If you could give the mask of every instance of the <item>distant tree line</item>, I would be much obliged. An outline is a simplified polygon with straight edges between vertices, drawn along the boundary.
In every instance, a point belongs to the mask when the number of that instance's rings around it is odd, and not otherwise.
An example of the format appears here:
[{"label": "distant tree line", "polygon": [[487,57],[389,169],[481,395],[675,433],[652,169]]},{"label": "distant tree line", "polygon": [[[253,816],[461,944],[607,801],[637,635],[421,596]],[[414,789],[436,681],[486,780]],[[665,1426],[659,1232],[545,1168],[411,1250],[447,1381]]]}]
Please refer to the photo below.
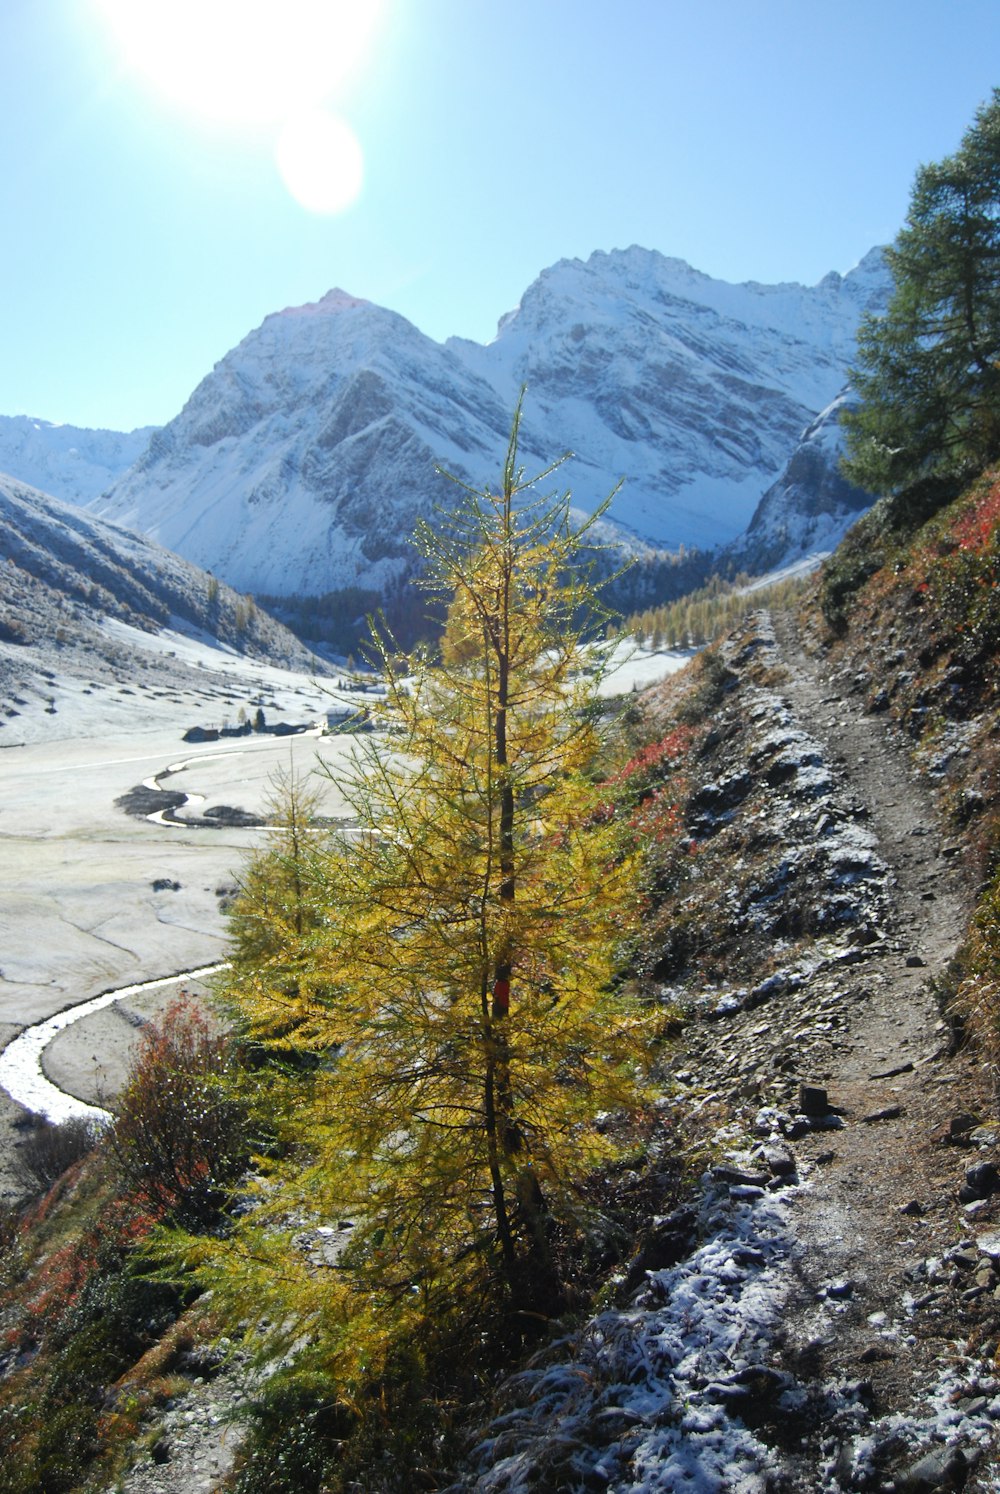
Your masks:
[{"label": "distant tree line", "polygon": [[747,614],[762,607],[786,605],[802,588],[805,582],[800,578],[788,579],[748,591],[748,577],[740,575],[730,582],[715,574],[706,585],[675,601],[630,614],[621,622],[620,632],[653,649],[679,649],[703,647],[738,625]]},{"label": "distant tree line", "polygon": [[[402,578],[388,593],[354,586],[329,591],[320,595],[260,596],[260,604],[306,643],[323,644],[343,655],[363,653],[370,634],[370,619],[377,617],[403,649],[421,642],[432,642],[441,637],[446,623],[445,611],[432,605],[415,571]],[[676,552],[655,551],[626,564],[620,551],[595,542],[585,547],[580,563],[588,564],[608,606],[624,615],[677,600],[704,584],[713,571],[715,552],[688,550],[681,544]]]},{"label": "distant tree line", "polygon": [[[262,595],[261,604],[306,643],[326,645],[338,653],[356,653],[370,635],[369,618],[382,612],[398,636],[408,632],[405,626],[408,610],[396,597],[384,598],[375,590],[351,586],[316,595],[296,593],[290,596]],[[419,598],[414,598],[414,611],[419,603]]]}]

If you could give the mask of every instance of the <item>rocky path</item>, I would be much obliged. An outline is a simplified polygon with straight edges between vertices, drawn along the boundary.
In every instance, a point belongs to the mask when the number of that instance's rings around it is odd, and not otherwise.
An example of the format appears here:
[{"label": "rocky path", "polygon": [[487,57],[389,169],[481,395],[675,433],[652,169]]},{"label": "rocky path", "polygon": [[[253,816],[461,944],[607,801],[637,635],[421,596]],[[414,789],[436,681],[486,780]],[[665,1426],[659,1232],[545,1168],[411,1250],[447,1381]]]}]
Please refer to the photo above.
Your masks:
[{"label": "rocky path", "polygon": [[[999,1409],[991,1361],[996,1345],[985,1304],[997,1287],[995,1205],[988,1199],[963,1205],[958,1195],[969,1167],[995,1154],[995,1135],[973,1127],[974,1083],[966,1059],[953,1056],[937,993],[962,934],[969,906],[955,850],[942,835],[929,794],[911,769],[905,747],[889,730],[887,716],[865,714],[859,682],[808,652],[791,616],[773,618],[776,650],[785,674],[780,689],[800,723],[823,746],[825,756],[876,838],[887,869],[888,914],[865,958],[829,986],[839,991],[844,1022],[810,1054],[811,1073],[802,1076],[827,1091],[836,1130],[812,1130],[794,1141],[800,1174],[807,1182],[793,1206],[799,1246],[795,1286],[787,1301],[776,1363],[819,1386],[839,1382],[850,1389],[828,1426],[812,1436],[827,1458],[821,1488],[934,1488],[967,1486],[968,1461],[954,1415],[939,1417],[948,1403],[991,1421]],[[930,1449],[894,1480],[878,1468],[901,1461],[893,1415],[931,1431]],[[980,1146],[948,1144],[972,1132]]]},{"label": "rocky path", "polygon": [[106,1494],[211,1494],[220,1488],[231,1470],[243,1439],[243,1426],[236,1417],[239,1407],[252,1392],[253,1382],[246,1366],[239,1362],[222,1366],[210,1365],[210,1375],[194,1375],[189,1393],[177,1397],[147,1441],[148,1450]]},{"label": "rocky path", "polygon": [[[1000,1136],[970,1057],[955,1053],[936,989],[963,933],[968,907],[959,866],[939,831],[935,809],[884,717],[866,715],[861,684],[808,649],[792,617],[760,615],[731,638],[689,689],[714,688],[710,726],[693,759],[685,817],[698,848],[688,876],[681,873],[672,917],[701,917],[702,943],[660,995],[685,1013],[683,1034],[669,1061],[679,1113],[698,1146],[710,1141],[714,1160],[688,1205],[656,1221],[625,1277],[623,1297],[515,1378],[465,1480],[447,1494],[526,1494],[537,1489],[604,1489],[610,1494],[922,1494],[1000,1490],[996,1456],[1000,1411],[1000,1194],[968,1181],[995,1162]],[[669,923],[655,974],[670,980]],[[660,700],[669,726],[678,698]]]}]

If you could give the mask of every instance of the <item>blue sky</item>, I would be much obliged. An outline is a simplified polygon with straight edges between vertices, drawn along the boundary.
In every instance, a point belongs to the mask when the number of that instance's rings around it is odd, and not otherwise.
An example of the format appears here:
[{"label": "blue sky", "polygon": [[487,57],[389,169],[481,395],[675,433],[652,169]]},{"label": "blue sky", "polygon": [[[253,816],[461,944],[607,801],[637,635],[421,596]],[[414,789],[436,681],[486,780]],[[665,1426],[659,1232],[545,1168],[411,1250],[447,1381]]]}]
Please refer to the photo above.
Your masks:
[{"label": "blue sky", "polygon": [[[841,0],[836,7],[796,0],[378,0],[367,39],[353,56],[337,28],[362,0],[242,0],[243,40],[225,29],[213,40],[203,18],[234,0],[127,0],[150,19],[145,50],[125,51],[113,0],[0,0],[0,284],[3,298],[0,412],[119,429],[171,419],[205,372],[272,310],[317,299],[335,285],[399,311],[437,340],[455,333],[485,341],[540,270],[558,259],[641,243],[726,280],[817,282],[831,268],[845,273],[874,244],[891,240],[903,221],[916,166],[950,152],[1000,77],[1000,9],[994,0]],[[317,103],[348,127],[363,158],[363,183],[352,205],[338,212],[311,212],[290,194],[275,162],[275,142],[292,109]],[[266,70],[249,50],[254,26],[264,27]],[[302,35],[265,30],[289,15]],[[239,102],[241,79],[261,109]]]}]

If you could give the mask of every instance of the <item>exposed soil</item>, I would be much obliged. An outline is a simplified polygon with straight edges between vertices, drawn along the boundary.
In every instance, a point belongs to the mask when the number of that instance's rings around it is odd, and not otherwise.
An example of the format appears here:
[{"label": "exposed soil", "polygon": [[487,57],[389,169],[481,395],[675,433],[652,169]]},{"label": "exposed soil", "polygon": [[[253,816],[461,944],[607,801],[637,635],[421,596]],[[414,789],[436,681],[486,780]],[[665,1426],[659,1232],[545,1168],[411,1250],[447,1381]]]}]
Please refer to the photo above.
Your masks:
[{"label": "exposed soil", "polygon": [[153,788],[141,783],[115,800],[116,807],[136,818],[146,818],[159,812],[170,823],[188,828],[256,828],[264,826],[267,822],[263,817],[237,806],[219,805],[211,807],[202,815],[189,813],[182,816],[179,812],[188,802],[189,795],[179,791]]}]

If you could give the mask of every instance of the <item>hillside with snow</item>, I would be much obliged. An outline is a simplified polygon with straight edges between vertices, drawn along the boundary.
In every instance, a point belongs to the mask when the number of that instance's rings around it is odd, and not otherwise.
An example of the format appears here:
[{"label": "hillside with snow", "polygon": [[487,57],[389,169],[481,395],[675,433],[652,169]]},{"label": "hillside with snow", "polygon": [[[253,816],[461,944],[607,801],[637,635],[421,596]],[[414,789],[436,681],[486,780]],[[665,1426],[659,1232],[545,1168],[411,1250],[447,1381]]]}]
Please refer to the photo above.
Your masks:
[{"label": "hillside with snow", "polygon": [[848,529],[871,504],[871,496],[848,481],[839,469],[844,447],[844,433],[840,415],[853,401],[849,389],[844,391],[805,429],[779,479],[763,495],[745,533],[725,547],[722,558],[734,568],[759,576],[776,567],[786,568],[807,557],[828,554],[834,551]]},{"label": "hillside with snow", "polygon": [[74,656],[84,671],[94,669],[110,624],[124,624],[151,638],[165,629],[212,640],[235,654],[290,667],[322,670],[322,664],[290,633],[254,603],[185,560],[150,541],[0,474],[0,707],[6,703],[2,692],[13,681],[22,685],[53,667],[53,651],[61,668]]},{"label": "hillside with snow", "polygon": [[83,428],[20,415],[0,417],[0,473],[11,473],[22,482],[65,501],[86,504],[93,500],[127,470],[144,452],[156,427],[143,427],[127,433],[108,430]]},{"label": "hillside with snow", "polygon": [[541,275],[486,348],[454,340],[447,345],[499,389],[507,406],[523,384],[530,392],[527,427],[552,449],[575,451],[574,496],[587,508],[600,499],[621,475],[627,482],[612,511],[617,520],[658,545],[715,547],[744,531],[764,490],[779,476],[806,425],[841,391],[862,312],[882,307],[891,284],[879,250],[874,250],[846,277],[830,273],[814,288],[793,285],[727,284],[653,251],[633,249],[561,262]]}]

